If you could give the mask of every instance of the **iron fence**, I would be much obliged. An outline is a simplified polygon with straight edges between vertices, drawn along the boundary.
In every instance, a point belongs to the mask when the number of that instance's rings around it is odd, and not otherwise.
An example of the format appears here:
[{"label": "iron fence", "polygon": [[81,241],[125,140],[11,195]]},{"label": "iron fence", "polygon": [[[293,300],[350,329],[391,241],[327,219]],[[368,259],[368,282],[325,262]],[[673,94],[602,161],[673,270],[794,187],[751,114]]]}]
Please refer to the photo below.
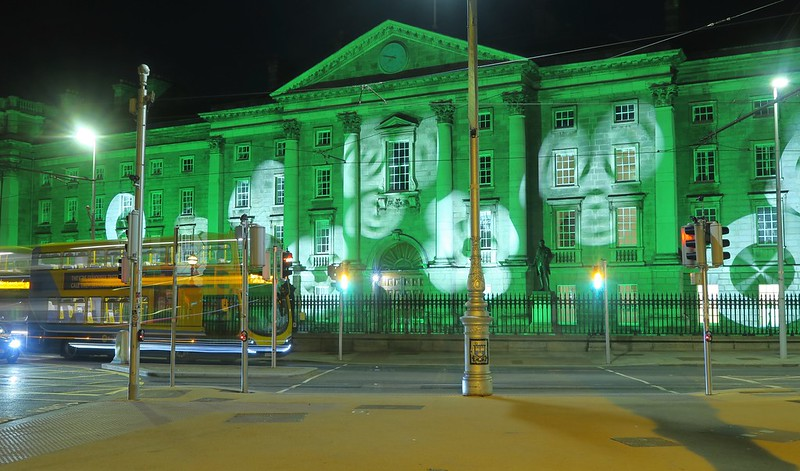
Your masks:
[{"label": "iron fence", "polygon": [[[616,335],[700,335],[703,330],[703,302],[695,296],[683,294],[660,294],[628,296],[609,296],[607,306],[601,295],[591,294],[564,297],[551,293],[535,293],[531,295],[502,294],[486,296],[487,309],[492,318],[490,332],[496,335],[526,335],[549,334],[604,335],[605,313],[608,309],[610,333]],[[341,312],[343,332],[353,334],[463,334],[460,317],[464,315],[467,294],[417,294],[374,297],[345,294],[341,296],[298,296],[296,312],[297,333],[338,333]],[[778,334],[778,302],[774,297],[736,295],[721,295],[708,301],[710,328],[717,335],[769,336]],[[800,330],[800,294],[786,293],[787,335],[797,335]]]}]

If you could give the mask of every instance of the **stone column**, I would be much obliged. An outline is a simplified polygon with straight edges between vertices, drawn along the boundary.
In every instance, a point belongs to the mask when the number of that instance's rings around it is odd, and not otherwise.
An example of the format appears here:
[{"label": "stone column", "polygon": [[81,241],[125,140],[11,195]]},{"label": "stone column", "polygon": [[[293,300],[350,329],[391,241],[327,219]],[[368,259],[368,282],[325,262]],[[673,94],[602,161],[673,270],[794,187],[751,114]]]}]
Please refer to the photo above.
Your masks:
[{"label": "stone column", "polygon": [[361,266],[361,242],[360,238],[361,218],[361,177],[360,166],[361,162],[360,147],[360,141],[361,117],[355,112],[338,113],[338,117],[343,124],[344,134],[342,175],[342,190],[343,198],[342,207],[344,216],[343,221],[343,235],[346,252],[343,257],[356,265]]},{"label": "stone column", "polygon": [[656,255],[654,259],[655,263],[674,263],[677,259],[677,250],[680,245],[678,238],[677,178],[675,121],[673,103],[673,98],[677,93],[677,86],[669,84],[651,86],[654,99],[656,120],[655,133],[655,215],[644,215],[644,219],[654,221],[655,225]]},{"label": "stone column", "polygon": [[[528,217],[526,203],[526,170],[527,154],[525,105],[530,99],[524,91],[504,92],[502,96],[509,112],[508,159],[508,181],[506,186],[508,190],[507,196],[508,200],[507,204],[511,226],[516,229],[517,239],[516,244],[512,243],[508,247],[507,257],[504,264],[511,265],[527,265],[527,233]],[[505,240],[511,240],[506,235]],[[495,172],[496,177],[500,176]]]},{"label": "stone column", "polygon": [[437,118],[437,168],[436,191],[436,249],[433,265],[448,266],[454,264],[453,194],[453,172],[452,139],[455,106],[451,100],[432,102],[431,106]]},{"label": "stone column", "polygon": [[300,250],[300,229],[299,168],[299,142],[300,126],[298,120],[285,120],[283,123],[284,137],[286,141],[284,161],[284,242],[285,248],[293,253],[295,264],[300,264],[301,257]]},{"label": "stone column", "polygon": [[[21,191],[18,170],[11,170],[15,168],[19,168],[21,161],[18,157],[13,156],[2,159],[3,163],[6,163],[12,168],[0,171],[0,245],[20,245],[19,235],[20,233],[20,213],[22,200],[29,204],[27,198],[22,198],[23,191]],[[39,174],[34,174],[37,178]],[[30,229],[26,232],[30,233]]]},{"label": "stone column", "polygon": [[[228,208],[228,202],[225,198],[224,189],[224,156],[223,152],[224,138],[217,136],[213,136],[208,139],[209,151],[208,178],[207,182],[208,194],[207,200],[208,228],[208,233],[219,234],[223,234],[229,232],[231,227],[228,218],[227,210]],[[180,208],[177,213],[180,214]]]}]

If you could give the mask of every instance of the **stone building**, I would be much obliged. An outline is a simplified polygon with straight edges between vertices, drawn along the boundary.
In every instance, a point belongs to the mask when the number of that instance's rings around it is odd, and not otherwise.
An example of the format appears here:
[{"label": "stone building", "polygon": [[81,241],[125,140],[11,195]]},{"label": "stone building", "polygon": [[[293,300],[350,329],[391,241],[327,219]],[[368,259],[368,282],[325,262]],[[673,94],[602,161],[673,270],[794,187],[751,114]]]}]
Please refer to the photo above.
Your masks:
[{"label": "stone building", "polygon": [[[716,57],[695,59],[675,50],[543,67],[526,58],[485,47],[479,47],[480,245],[487,286],[492,293],[530,293],[538,289],[530,265],[540,239],[554,252],[550,287],[564,297],[590,290],[590,271],[603,259],[608,260],[609,288],[625,295],[696,291],[680,261],[680,226],[699,216],[730,226],[731,260],[708,273],[711,293],[772,294],[776,284],[775,139],[771,78],[781,72],[797,84],[800,49],[721,52]],[[466,42],[388,20],[268,95],[262,103],[201,112],[188,123],[148,127],[145,176],[146,236],[169,237],[176,224],[191,224],[192,238],[229,237],[242,214],[248,214],[272,236],[267,245],[282,244],[295,255],[294,284],[305,294],[329,293],[328,265],[345,263],[360,290],[378,285],[396,293],[465,291],[469,260],[469,186]],[[92,177],[90,151],[53,130],[68,128],[51,106],[13,97],[0,100],[0,169],[3,175],[0,243],[5,246],[89,239],[89,204],[95,209],[98,239],[118,239],[124,232],[124,215],[131,209],[136,137],[133,132],[106,132],[97,144],[96,201],[89,202]],[[787,287],[793,288],[800,222],[797,209],[798,119],[796,97],[780,103],[780,118]]]}]

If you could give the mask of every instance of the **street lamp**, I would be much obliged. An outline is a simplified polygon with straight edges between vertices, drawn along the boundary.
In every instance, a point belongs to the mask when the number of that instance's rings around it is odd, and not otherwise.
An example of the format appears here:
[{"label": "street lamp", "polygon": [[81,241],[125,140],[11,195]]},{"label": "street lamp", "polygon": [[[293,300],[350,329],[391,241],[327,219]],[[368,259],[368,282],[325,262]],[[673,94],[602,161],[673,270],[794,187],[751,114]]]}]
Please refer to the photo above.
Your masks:
[{"label": "street lamp", "polygon": [[87,146],[91,146],[92,150],[92,164],[91,181],[92,185],[91,190],[91,201],[88,207],[88,213],[90,221],[91,240],[95,240],[95,234],[96,188],[96,134],[89,128],[82,127],[77,130],[75,137],[79,142]]},{"label": "street lamp", "polygon": [[781,359],[787,359],[787,333],[785,305],[784,251],[782,205],[781,176],[781,169],[779,129],[778,89],[788,85],[788,80],[784,77],[778,77],[772,81],[774,104],[774,129],[775,151],[775,175],[777,239],[778,286],[778,310],[779,332],[779,354]]}]

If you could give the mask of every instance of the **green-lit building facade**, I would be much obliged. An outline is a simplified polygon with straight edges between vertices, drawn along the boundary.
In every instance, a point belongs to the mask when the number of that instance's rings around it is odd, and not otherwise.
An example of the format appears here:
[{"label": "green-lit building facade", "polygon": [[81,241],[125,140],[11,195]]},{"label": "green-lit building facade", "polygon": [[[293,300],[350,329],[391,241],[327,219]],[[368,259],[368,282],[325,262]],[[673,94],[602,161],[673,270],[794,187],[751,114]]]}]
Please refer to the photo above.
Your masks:
[{"label": "green-lit building facade", "polygon": [[[779,73],[800,82],[800,48],[726,53],[697,60],[675,50],[550,66],[486,47],[479,47],[479,158],[481,250],[488,292],[530,293],[540,290],[531,263],[540,239],[554,252],[550,288],[561,296],[589,291],[592,267],[607,259],[610,289],[623,294],[695,292],[680,261],[680,228],[694,216],[715,220],[730,228],[731,258],[709,273],[710,293],[770,294],[777,291],[777,217],[775,209],[775,134],[771,79]],[[378,285],[391,292],[465,292],[469,260],[469,201],[466,42],[388,20],[273,92],[259,105],[229,106],[197,114],[186,123],[148,127],[144,184],[146,235],[170,237],[176,224],[196,239],[231,235],[243,213],[267,229],[268,245],[281,244],[295,255],[294,285],[304,294],[331,292],[328,265],[347,263],[355,286],[366,291]],[[92,170],[91,151],[72,140],[62,107],[11,97],[0,99],[0,163],[3,177],[0,245],[23,245],[90,239],[89,205],[95,209],[97,239],[117,239],[124,231],[124,215],[132,208],[135,138],[133,131],[105,133],[97,142],[96,200],[91,203]],[[779,123],[787,289],[794,289],[795,255],[800,249],[800,200],[797,193],[800,116],[795,97],[780,103]],[[118,86],[116,99],[124,103],[130,91]]]}]

